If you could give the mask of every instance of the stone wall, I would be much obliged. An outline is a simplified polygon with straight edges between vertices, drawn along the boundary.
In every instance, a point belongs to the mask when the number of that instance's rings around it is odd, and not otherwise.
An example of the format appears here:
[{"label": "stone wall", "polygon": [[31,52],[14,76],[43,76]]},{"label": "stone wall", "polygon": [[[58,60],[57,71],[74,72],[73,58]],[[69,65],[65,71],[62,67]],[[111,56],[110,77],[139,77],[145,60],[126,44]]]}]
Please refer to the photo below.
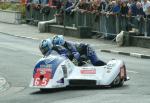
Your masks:
[{"label": "stone wall", "polygon": [[17,11],[12,11],[4,10],[0,10],[0,22],[10,23],[15,24],[20,24],[21,22],[21,13]]}]

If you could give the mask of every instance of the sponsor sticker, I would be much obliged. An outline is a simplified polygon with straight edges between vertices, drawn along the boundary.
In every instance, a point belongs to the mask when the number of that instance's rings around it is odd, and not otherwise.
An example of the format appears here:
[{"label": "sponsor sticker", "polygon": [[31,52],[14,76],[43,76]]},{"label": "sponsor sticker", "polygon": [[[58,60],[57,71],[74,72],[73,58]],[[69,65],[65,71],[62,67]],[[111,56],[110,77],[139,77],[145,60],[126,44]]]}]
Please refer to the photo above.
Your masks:
[{"label": "sponsor sticker", "polygon": [[94,70],[80,70],[80,73],[83,74],[96,74],[96,69],[92,69]]}]

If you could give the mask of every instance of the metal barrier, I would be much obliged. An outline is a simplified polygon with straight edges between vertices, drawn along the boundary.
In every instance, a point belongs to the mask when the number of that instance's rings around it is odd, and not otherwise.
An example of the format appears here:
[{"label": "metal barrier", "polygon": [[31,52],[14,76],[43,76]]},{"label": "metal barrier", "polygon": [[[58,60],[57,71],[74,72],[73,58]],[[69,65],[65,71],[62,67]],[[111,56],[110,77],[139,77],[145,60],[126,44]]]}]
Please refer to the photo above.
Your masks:
[{"label": "metal barrier", "polygon": [[[122,30],[127,31],[131,29],[131,28],[135,28],[139,31],[140,35],[146,36],[150,36],[150,19],[145,18],[131,17],[119,15],[109,14],[105,14],[99,13],[101,14],[95,14],[88,12],[83,13],[79,12],[73,12],[73,13],[65,15],[65,26],[77,27],[82,26],[86,26],[91,28],[93,30],[91,31],[96,31],[100,33],[103,33],[106,37],[110,35],[112,35],[114,36]],[[58,13],[59,10],[48,7],[49,11],[47,14],[43,13],[41,13],[41,10],[37,10],[31,6],[30,9],[26,10],[26,16],[27,20],[36,21],[43,21],[50,20],[54,18],[54,14]]]}]

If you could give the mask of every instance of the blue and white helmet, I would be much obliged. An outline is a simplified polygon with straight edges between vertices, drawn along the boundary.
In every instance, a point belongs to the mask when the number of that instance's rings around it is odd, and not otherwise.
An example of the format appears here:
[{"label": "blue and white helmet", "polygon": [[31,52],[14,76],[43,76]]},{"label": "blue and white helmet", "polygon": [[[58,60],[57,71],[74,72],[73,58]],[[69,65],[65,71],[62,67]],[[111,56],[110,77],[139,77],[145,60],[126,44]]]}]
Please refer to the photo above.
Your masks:
[{"label": "blue and white helmet", "polygon": [[53,47],[51,39],[45,39],[41,41],[39,45],[39,48],[42,53],[44,56],[50,54],[52,50],[52,46]]},{"label": "blue and white helmet", "polygon": [[57,35],[53,37],[53,42],[52,40],[53,45],[64,45],[65,42],[64,39],[63,35]]}]

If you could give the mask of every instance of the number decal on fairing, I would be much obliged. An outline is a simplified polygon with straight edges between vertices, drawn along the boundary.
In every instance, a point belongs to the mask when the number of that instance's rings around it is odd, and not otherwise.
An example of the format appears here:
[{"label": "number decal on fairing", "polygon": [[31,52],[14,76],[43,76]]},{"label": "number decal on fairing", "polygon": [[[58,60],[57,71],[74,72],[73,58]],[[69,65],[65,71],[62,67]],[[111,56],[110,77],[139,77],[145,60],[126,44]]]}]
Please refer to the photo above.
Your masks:
[{"label": "number decal on fairing", "polygon": [[37,86],[40,84],[40,78],[35,78],[34,81],[34,85]]},{"label": "number decal on fairing", "polygon": [[36,86],[46,86],[51,78],[51,73],[52,73],[51,69],[44,68],[44,69],[39,68],[35,71],[37,72],[34,74],[34,80],[33,85]]},{"label": "number decal on fairing", "polygon": [[48,79],[47,78],[43,78],[41,81],[40,78],[35,78],[34,83],[35,86],[46,86],[48,82]]},{"label": "number decal on fairing", "polygon": [[43,86],[47,85],[48,81],[47,82],[47,78],[43,78],[43,79],[41,83],[42,87]]}]

